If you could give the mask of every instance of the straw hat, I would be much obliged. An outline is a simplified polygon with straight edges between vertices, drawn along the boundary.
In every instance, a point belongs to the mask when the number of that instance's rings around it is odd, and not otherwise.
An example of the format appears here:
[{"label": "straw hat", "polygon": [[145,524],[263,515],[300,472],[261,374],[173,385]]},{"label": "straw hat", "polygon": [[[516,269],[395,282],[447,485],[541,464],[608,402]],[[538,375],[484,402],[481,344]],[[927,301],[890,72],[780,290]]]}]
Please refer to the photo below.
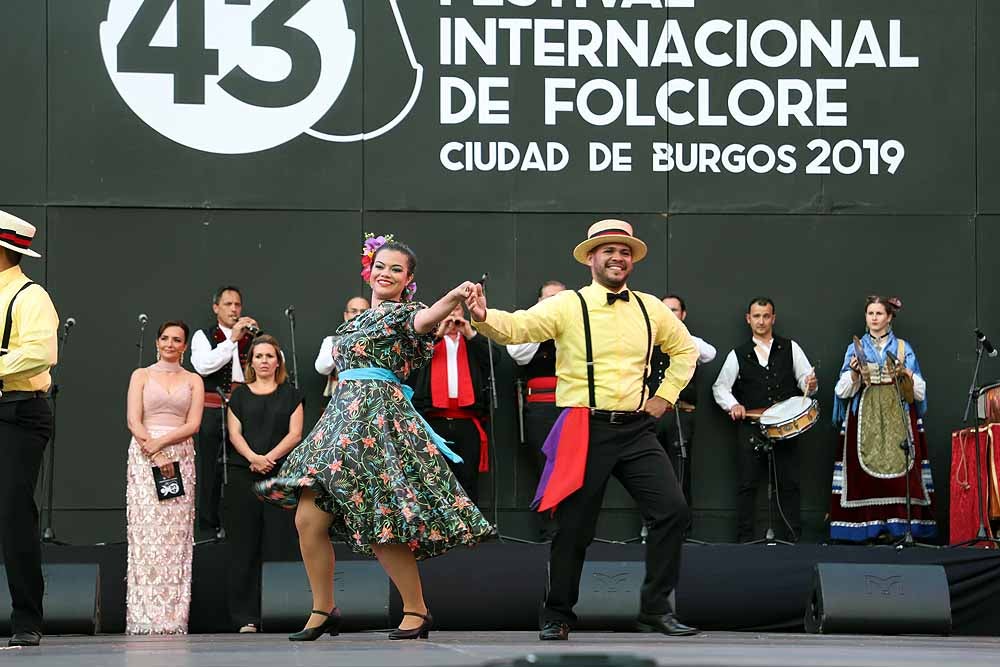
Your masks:
[{"label": "straw hat", "polygon": [[0,246],[28,256],[37,258],[41,255],[30,249],[30,245],[35,236],[36,228],[32,225],[17,217],[4,211],[0,210]]},{"label": "straw hat", "polygon": [[627,245],[631,248],[633,262],[640,262],[647,255],[647,247],[645,243],[634,236],[632,226],[625,221],[614,219],[606,219],[597,222],[590,226],[587,239],[576,246],[573,252],[574,259],[583,264],[588,264],[588,254],[597,247],[609,243],[621,243]]}]

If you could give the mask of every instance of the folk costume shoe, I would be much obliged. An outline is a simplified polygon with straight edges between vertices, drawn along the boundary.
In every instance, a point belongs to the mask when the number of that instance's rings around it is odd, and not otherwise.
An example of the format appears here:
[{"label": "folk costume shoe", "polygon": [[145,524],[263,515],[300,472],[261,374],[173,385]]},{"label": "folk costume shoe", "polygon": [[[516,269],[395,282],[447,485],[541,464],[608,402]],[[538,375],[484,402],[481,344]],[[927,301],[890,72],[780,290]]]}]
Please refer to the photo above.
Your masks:
[{"label": "folk costume shoe", "polygon": [[403,630],[398,628],[389,633],[389,640],[420,639],[427,639],[433,623],[433,619],[428,609],[427,614],[422,614],[415,612],[404,611],[403,615],[415,616],[423,619],[421,625],[415,628]]},{"label": "folk costume shoe", "polygon": [[568,624],[557,621],[547,621],[543,626],[539,634],[539,639],[544,641],[551,640],[568,640],[570,629]]},{"label": "folk costume shoe", "polygon": [[665,635],[672,636],[690,636],[699,634],[699,630],[693,627],[685,625],[677,619],[673,613],[668,612],[664,614],[653,614],[639,613],[637,620],[640,631],[647,632],[658,632]]},{"label": "folk costume shoe", "polygon": [[338,636],[341,623],[341,616],[339,608],[335,607],[330,612],[326,612],[313,609],[310,613],[327,617],[325,621],[320,625],[312,628],[305,628],[298,632],[289,635],[288,639],[291,641],[314,641],[327,632],[332,636]]}]

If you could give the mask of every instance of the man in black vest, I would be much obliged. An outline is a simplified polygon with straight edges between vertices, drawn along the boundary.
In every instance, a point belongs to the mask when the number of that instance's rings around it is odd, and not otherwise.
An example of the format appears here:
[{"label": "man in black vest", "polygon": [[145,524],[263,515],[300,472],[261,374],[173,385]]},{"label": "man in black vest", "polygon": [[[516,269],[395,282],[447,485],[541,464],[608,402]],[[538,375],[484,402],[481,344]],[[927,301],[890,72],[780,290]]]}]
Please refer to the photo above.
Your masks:
[{"label": "man in black vest", "polygon": [[216,317],[216,325],[194,332],[191,343],[191,362],[196,371],[203,377],[205,388],[205,406],[197,443],[197,501],[198,527],[222,538],[220,507],[222,468],[219,464],[219,456],[223,450],[222,433],[223,400],[218,391],[222,391],[228,399],[234,383],[243,383],[248,349],[254,335],[259,332],[259,326],[253,318],[242,316],[242,298],[240,290],[233,286],[223,286],[214,293],[212,309]]},{"label": "man in black vest", "polygon": [[[773,334],[776,307],[769,297],[756,297],[749,303],[746,319],[752,333],[751,340],[730,352],[713,387],[713,394],[717,403],[737,424],[737,448],[739,483],[737,498],[737,542],[751,541],[754,536],[754,514],[756,493],[762,473],[767,474],[767,458],[760,453],[758,445],[762,440],[757,424],[747,419],[747,411],[760,411],[799,394],[813,395],[818,388],[814,370],[797,342]],[[785,536],[790,541],[796,541],[800,533],[800,458],[794,437],[776,444],[774,448],[778,499],[792,531]]]},{"label": "man in black vest", "polygon": [[[691,474],[695,428],[695,411],[698,400],[698,383],[702,374],[701,367],[715,359],[717,352],[715,347],[699,337],[691,335],[699,351],[698,363],[693,378],[681,392],[676,405],[659,420],[657,428],[657,437],[671,459],[675,471],[680,479],[685,498],[690,508],[692,499],[691,490]],[[651,394],[655,394],[669,365],[669,356],[659,349],[655,347],[651,361],[651,374],[648,383]],[[687,313],[684,299],[676,294],[669,294],[661,300],[681,322],[685,322]]]},{"label": "man in black vest", "polygon": [[[528,447],[539,477],[546,461],[541,447],[562,410],[555,403],[557,381],[556,372],[556,351],[554,339],[538,343],[509,344],[505,347],[517,366],[516,370],[519,381],[519,401],[523,443]],[[551,512],[535,512],[539,539],[549,542],[555,534],[556,526]],[[566,289],[565,283],[549,279],[539,287],[538,303]]]}]

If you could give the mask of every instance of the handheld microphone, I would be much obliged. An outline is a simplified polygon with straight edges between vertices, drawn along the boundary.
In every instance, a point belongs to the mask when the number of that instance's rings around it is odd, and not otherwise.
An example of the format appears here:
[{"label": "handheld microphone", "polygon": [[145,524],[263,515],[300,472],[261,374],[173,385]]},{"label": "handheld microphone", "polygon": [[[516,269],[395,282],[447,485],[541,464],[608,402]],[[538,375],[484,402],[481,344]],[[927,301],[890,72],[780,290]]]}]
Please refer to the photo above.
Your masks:
[{"label": "handheld microphone", "polygon": [[980,329],[976,328],[974,331],[977,341],[982,347],[987,356],[992,357],[997,357],[998,352],[984,333]]},{"label": "handheld microphone", "polygon": [[63,325],[65,331],[67,331],[75,325],[76,321],[74,317],[68,317],[65,321]]},{"label": "handheld microphone", "polygon": [[488,272],[484,272],[479,280],[475,283],[485,287],[488,277]]},{"label": "handheld microphone", "polygon": [[295,309],[294,305],[289,305],[284,311],[285,317],[291,320],[295,318]]},{"label": "handheld microphone", "polygon": [[145,313],[141,313],[138,317],[138,322],[142,328],[145,328],[148,322],[148,317]]}]

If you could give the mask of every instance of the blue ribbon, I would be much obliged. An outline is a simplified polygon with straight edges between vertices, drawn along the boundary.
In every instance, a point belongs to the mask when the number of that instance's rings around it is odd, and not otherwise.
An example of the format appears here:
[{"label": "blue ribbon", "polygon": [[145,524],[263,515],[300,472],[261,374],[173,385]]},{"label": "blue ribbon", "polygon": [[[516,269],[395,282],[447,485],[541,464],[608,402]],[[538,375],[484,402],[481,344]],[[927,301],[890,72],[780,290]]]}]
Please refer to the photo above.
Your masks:
[{"label": "blue ribbon", "polygon": [[412,401],[414,390],[410,386],[403,384],[393,372],[384,368],[369,367],[363,368],[347,369],[339,372],[337,377],[341,380],[371,380],[391,382],[399,386],[408,402],[422,424],[434,444],[443,455],[454,463],[462,463],[463,459],[449,448],[443,438],[435,432],[423,417],[413,408]]}]

